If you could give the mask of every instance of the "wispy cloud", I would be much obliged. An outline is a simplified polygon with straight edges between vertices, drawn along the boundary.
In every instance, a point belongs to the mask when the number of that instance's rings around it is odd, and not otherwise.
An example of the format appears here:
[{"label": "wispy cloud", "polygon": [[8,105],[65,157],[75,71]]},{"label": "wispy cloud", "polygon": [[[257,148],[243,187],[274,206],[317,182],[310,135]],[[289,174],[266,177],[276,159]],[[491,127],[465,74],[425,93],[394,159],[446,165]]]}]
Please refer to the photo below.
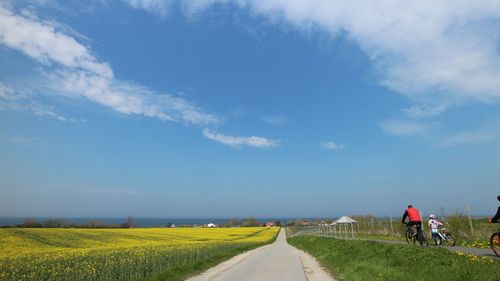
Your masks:
[{"label": "wispy cloud", "polygon": [[0,82],[0,110],[5,110],[26,111],[30,112],[34,115],[41,117],[52,118],[64,122],[74,122],[83,121],[77,119],[64,116],[58,113],[53,109],[37,101],[31,92],[31,91],[21,88],[8,85],[4,83]]},{"label": "wispy cloud", "polygon": [[449,104],[441,103],[436,105],[423,104],[415,105],[408,108],[403,109],[403,110],[407,117],[414,119],[419,119],[433,117],[437,116],[444,112],[448,108]]},{"label": "wispy cloud", "polygon": [[436,148],[448,148],[469,145],[483,144],[500,140],[500,121],[496,119],[492,119],[485,122],[476,128],[467,130],[451,132],[443,129],[438,130],[440,124],[411,120],[388,120],[380,124],[382,128],[387,134],[398,136],[417,138],[422,140],[430,146]]},{"label": "wispy cloud", "polygon": [[346,148],[344,145],[335,143],[336,142],[330,141],[322,141],[320,144],[323,149],[332,150],[338,150]]},{"label": "wispy cloud", "polygon": [[232,5],[248,10],[251,14],[268,17],[275,23],[285,23],[307,32],[321,30],[335,37],[345,33],[351,41],[357,42],[373,63],[379,74],[381,84],[414,100],[417,105],[407,110],[408,116],[417,118],[436,116],[450,107],[467,102],[498,103],[500,99],[500,58],[498,48],[499,33],[497,23],[500,18],[500,1],[483,1],[480,5],[472,1],[435,1],[427,2],[390,0],[381,2],[373,1],[355,1],[249,0],[180,0],[187,15],[200,15],[206,10],[219,5]]},{"label": "wispy cloud", "polygon": [[268,115],[270,116],[265,116],[261,117],[261,120],[268,124],[273,125],[279,126],[284,125],[289,122],[288,118],[284,117],[286,116],[276,115]]},{"label": "wispy cloud", "polygon": [[[57,24],[37,19],[34,15],[27,17],[15,13],[0,4],[0,43],[10,48],[18,50],[40,63],[46,73],[48,83],[47,88],[66,97],[77,98],[83,98],[127,115],[140,115],[165,121],[173,121],[188,124],[202,125],[217,124],[218,118],[213,114],[207,113],[192,103],[182,98],[167,94],[163,94],[136,83],[125,81],[115,78],[113,71],[109,64],[100,60],[95,56],[90,48],[78,42],[76,38],[57,29]],[[47,111],[36,110],[35,114],[47,116],[53,116],[57,119],[63,119]]]},{"label": "wispy cloud", "polygon": [[128,3],[131,7],[138,9],[143,9],[151,13],[161,15],[159,16],[164,16],[167,14],[169,6],[170,6],[172,2],[175,2],[172,0],[122,0]]},{"label": "wispy cloud", "polygon": [[42,144],[42,140],[40,138],[36,138],[23,136],[10,136],[12,137],[8,137],[7,139],[9,143],[21,146],[26,147],[40,146]]},{"label": "wispy cloud", "polygon": [[500,123],[498,120],[486,122],[477,129],[461,132],[444,137],[439,140],[435,146],[439,148],[446,147],[453,147],[465,145],[474,145],[486,143],[495,141],[500,139]]},{"label": "wispy cloud", "polygon": [[55,119],[64,122],[77,122],[77,120],[73,118],[68,118],[61,115],[46,107],[38,105],[32,105],[31,104],[30,109],[34,115],[42,117],[54,118]]},{"label": "wispy cloud", "polygon": [[381,123],[381,128],[387,133],[391,135],[402,136],[409,136],[422,135],[430,130],[430,125],[426,123],[419,122],[411,120],[388,120]]},{"label": "wispy cloud", "polygon": [[14,145],[23,147],[27,148],[48,149],[66,149],[70,147],[70,146],[62,144],[55,144],[48,142],[48,141],[41,138],[21,135],[14,135],[10,136],[2,136],[2,140],[3,139],[9,143]]},{"label": "wispy cloud", "polygon": [[279,146],[279,141],[270,139],[263,137],[252,136],[248,137],[234,136],[226,135],[215,132],[207,128],[205,128],[202,132],[205,137],[209,139],[226,145],[235,147],[246,146],[262,148],[275,147]]}]

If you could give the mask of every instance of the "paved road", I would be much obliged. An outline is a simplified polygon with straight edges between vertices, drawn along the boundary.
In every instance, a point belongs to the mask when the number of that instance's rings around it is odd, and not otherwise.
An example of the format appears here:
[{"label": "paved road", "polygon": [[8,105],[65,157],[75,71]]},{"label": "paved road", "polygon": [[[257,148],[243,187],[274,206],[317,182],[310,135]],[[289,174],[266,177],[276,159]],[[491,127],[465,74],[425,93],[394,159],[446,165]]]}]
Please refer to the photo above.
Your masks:
[{"label": "paved road", "polygon": [[289,245],[286,241],[286,237],[284,229],[282,229],[274,243],[251,255],[218,276],[213,280],[220,281],[274,281],[278,280],[297,281],[306,281],[308,280],[304,271],[303,266],[298,253],[296,249]]}]

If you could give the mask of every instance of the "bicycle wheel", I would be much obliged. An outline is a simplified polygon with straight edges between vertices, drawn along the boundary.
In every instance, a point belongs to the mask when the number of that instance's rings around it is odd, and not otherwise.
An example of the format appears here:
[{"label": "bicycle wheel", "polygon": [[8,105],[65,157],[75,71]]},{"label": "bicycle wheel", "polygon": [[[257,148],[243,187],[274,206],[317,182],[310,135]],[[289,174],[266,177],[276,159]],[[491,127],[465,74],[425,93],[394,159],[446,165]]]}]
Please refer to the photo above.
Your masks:
[{"label": "bicycle wheel", "polygon": [[419,244],[424,247],[428,246],[428,240],[426,235],[424,231],[420,231],[419,235],[420,235],[422,236],[418,238]]},{"label": "bicycle wheel", "polygon": [[446,243],[450,246],[455,246],[456,242],[454,237],[450,234],[446,234]]},{"label": "bicycle wheel", "polygon": [[497,232],[492,235],[490,240],[490,244],[493,251],[497,257],[500,257],[500,232]]},{"label": "bicycle wheel", "polygon": [[408,244],[410,244],[410,241],[412,241],[412,238],[413,234],[411,230],[412,229],[407,229],[405,233],[405,237]]}]

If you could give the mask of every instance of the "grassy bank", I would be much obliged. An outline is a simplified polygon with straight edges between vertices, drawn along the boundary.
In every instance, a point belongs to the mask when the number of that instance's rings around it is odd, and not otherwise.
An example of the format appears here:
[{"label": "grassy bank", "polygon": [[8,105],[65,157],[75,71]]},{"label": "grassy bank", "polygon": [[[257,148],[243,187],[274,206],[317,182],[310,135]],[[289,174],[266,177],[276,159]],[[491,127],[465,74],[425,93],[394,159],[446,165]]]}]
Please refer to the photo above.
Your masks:
[{"label": "grassy bank", "polygon": [[212,267],[233,257],[246,251],[254,249],[261,246],[266,244],[260,244],[256,245],[231,249],[220,253],[214,256],[196,262],[188,263],[182,266],[172,268],[164,272],[145,278],[134,280],[137,281],[178,281],[185,280],[190,277],[199,274]]},{"label": "grassy bank", "polygon": [[[472,218],[473,232],[470,226],[468,217],[457,212],[453,215],[449,215],[445,219],[440,215],[439,220],[445,224],[445,227],[453,234],[457,241],[457,245],[470,247],[485,248],[489,248],[489,239],[492,233],[498,229],[498,225],[488,223],[487,218]],[[404,239],[405,226],[400,223],[400,218],[393,218],[391,224],[391,219],[388,217],[362,216],[352,216],[358,223],[355,230],[359,236],[377,237],[380,239],[400,240],[398,239]],[[424,227],[427,232],[429,231],[427,224],[428,221],[426,217]]]},{"label": "grassy bank", "polygon": [[401,245],[390,245],[367,241],[345,240],[340,240],[307,236],[289,238],[289,243],[315,256],[321,263],[332,271],[337,280],[426,280],[434,281],[457,280],[467,281],[471,280],[492,281],[500,281],[500,261],[489,258],[481,258],[474,256],[454,253],[441,249],[433,249]]}]

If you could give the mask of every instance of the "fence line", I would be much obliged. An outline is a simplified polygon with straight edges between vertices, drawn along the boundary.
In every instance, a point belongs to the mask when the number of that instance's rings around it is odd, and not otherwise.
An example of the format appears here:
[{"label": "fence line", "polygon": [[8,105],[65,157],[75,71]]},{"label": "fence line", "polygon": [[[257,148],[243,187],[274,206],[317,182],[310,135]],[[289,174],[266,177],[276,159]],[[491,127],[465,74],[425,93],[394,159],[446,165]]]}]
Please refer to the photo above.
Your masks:
[{"label": "fence line", "polygon": [[354,231],[354,227],[352,223],[348,224],[343,223],[341,224],[320,225],[314,226],[309,226],[305,227],[299,231],[294,233],[290,235],[290,237],[306,235],[311,235],[316,237],[320,237],[342,239],[355,239],[357,235],[357,231]]},{"label": "fence line", "polygon": [[[391,216],[383,217],[377,217],[368,215],[366,216],[350,216],[357,221],[356,225],[348,226],[341,224],[325,224],[313,226],[306,226],[293,235],[313,235],[321,237],[349,239],[361,236],[380,236],[403,237],[406,227],[400,223],[400,218]],[[473,217],[469,206],[466,206],[465,209],[459,210],[446,214],[443,208],[438,209],[434,214],[439,214],[439,220],[444,223],[448,229],[459,239],[466,240],[481,240],[488,239],[492,232],[496,230],[496,225],[488,224],[485,217],[481,218]],[[427,217],[430,213],[423,213],[422,216],[424,226],[427,231]]]}]

